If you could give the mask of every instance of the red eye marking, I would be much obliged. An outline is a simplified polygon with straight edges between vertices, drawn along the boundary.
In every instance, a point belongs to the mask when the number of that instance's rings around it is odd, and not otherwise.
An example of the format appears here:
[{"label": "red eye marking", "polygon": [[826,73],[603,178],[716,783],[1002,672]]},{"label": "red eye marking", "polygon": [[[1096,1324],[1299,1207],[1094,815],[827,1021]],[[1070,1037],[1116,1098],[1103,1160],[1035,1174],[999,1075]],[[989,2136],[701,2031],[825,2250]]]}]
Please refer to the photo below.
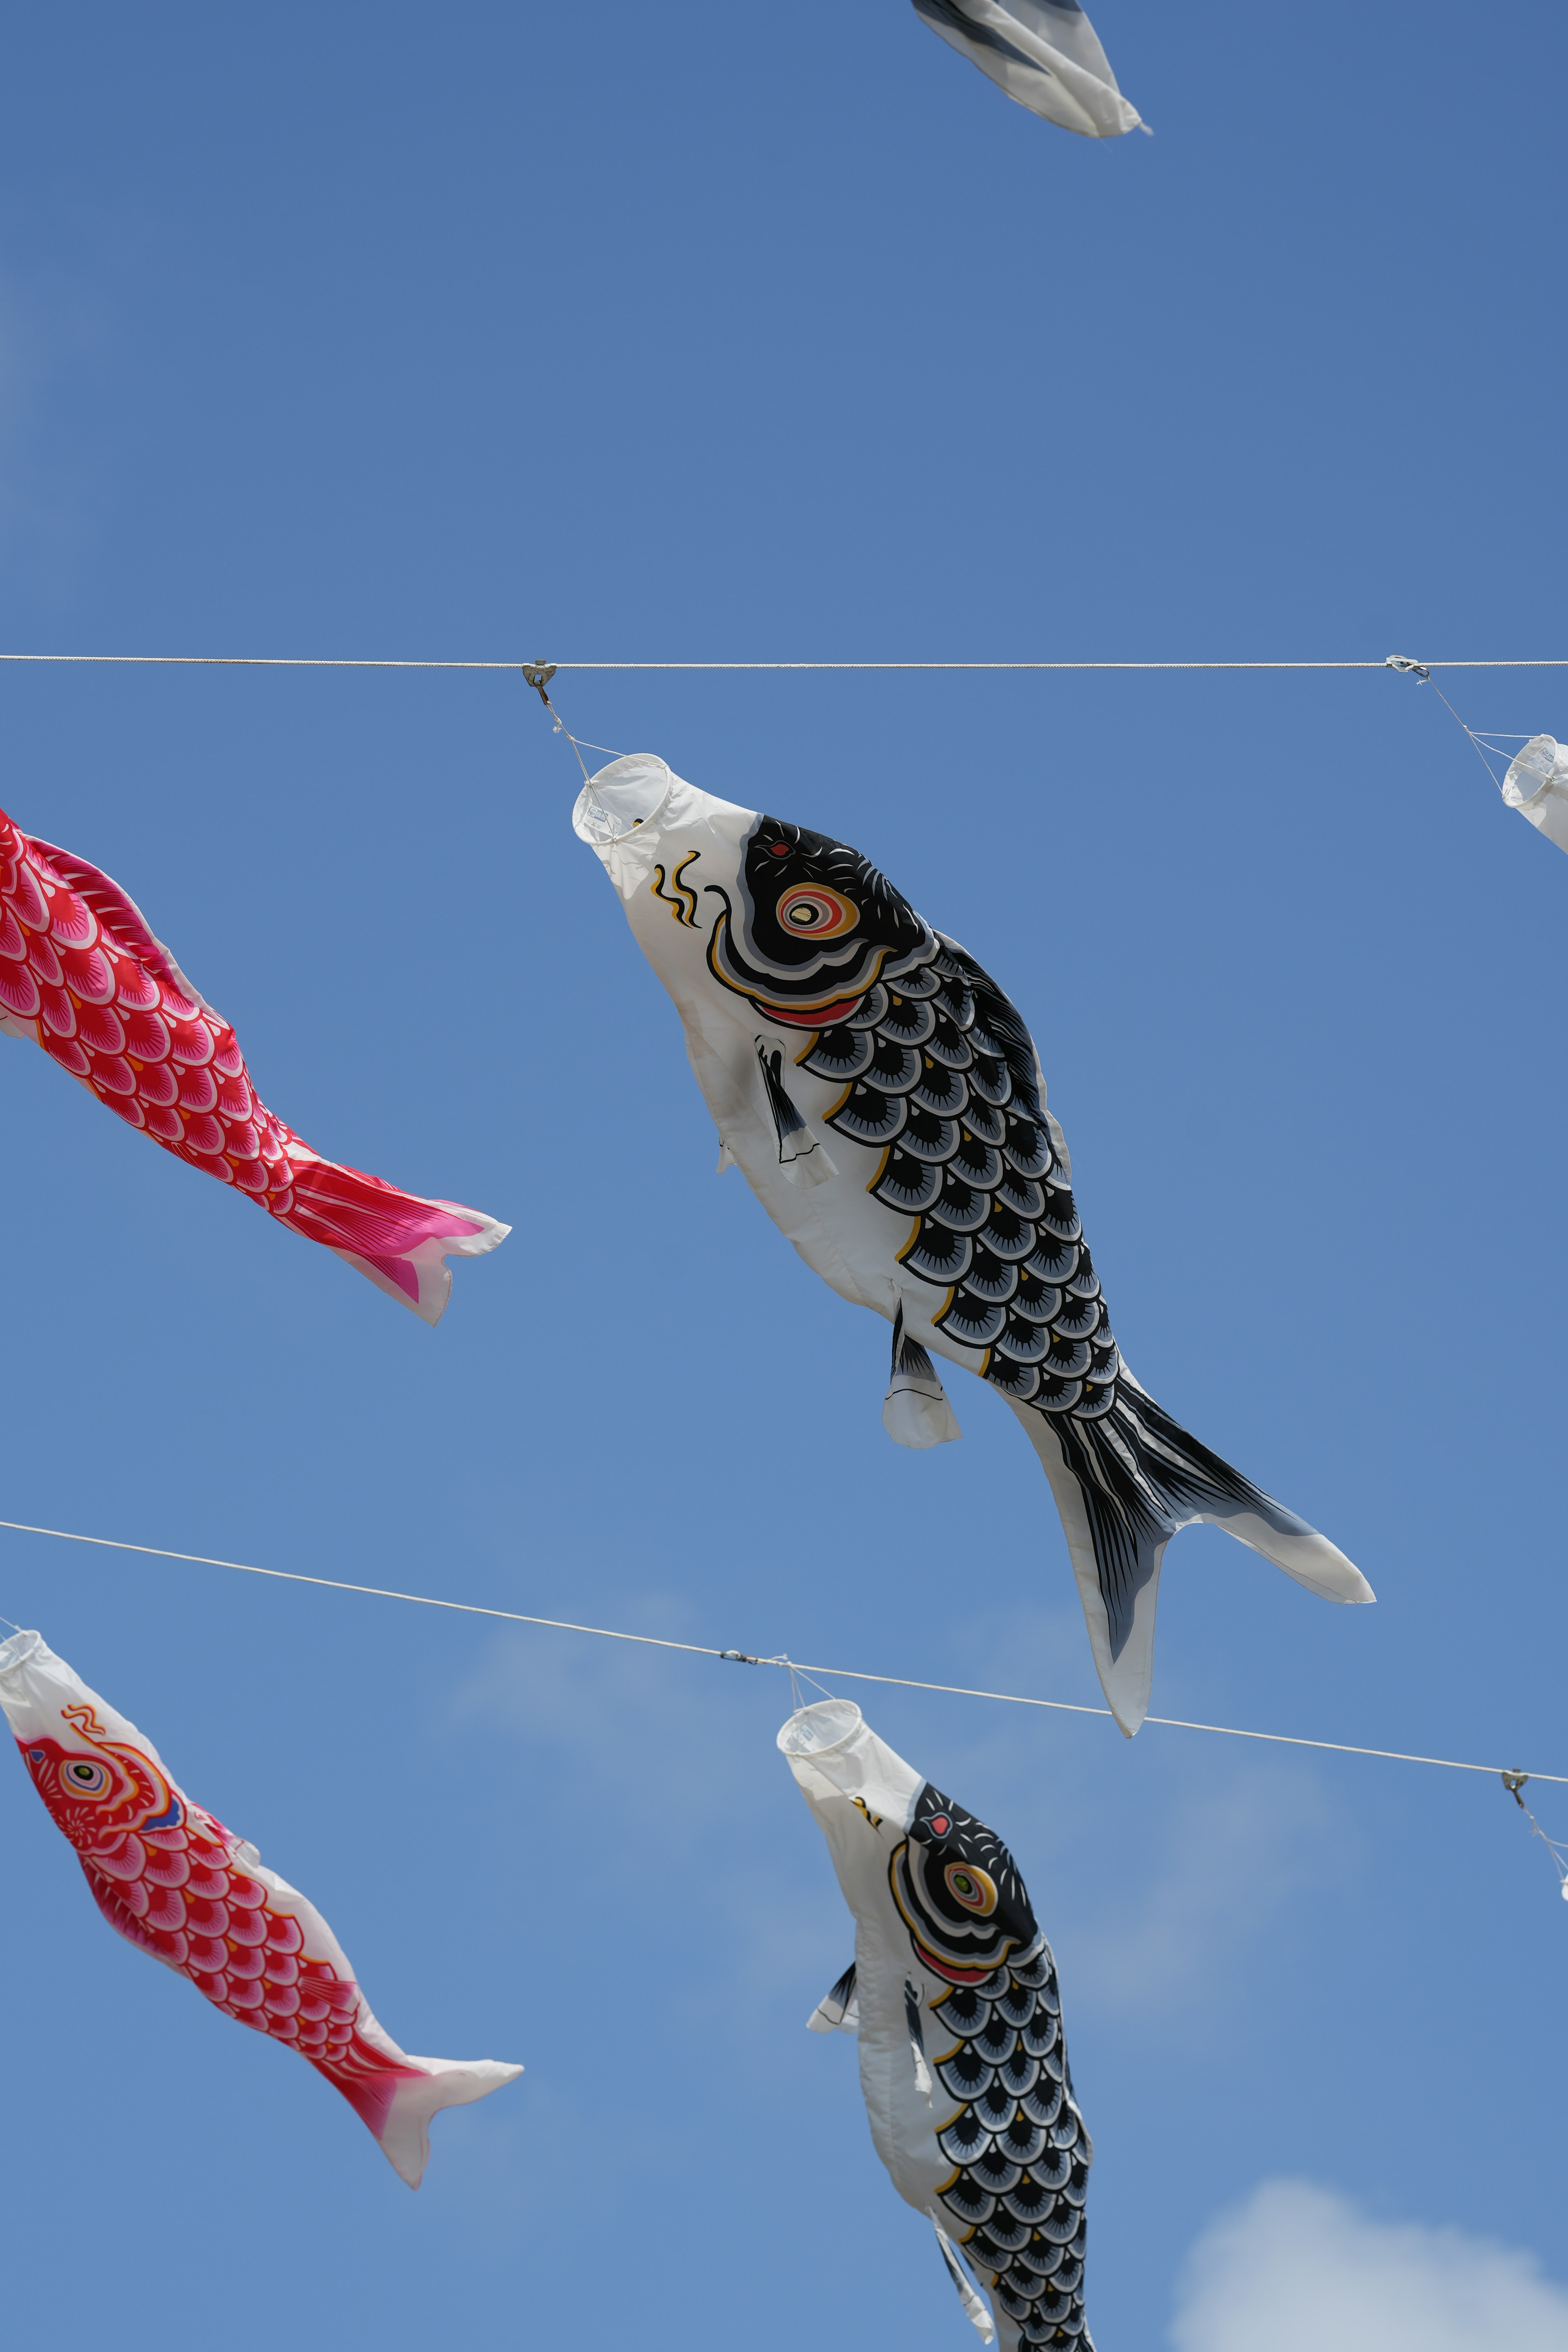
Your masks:
[{"label": "red eye marking", "polygon": [[769,853],[778,858],[788,855],[788,845],[783,843],[773,845]]},{"label": "red eye marking", "polygon": [[938,1836],[945,1836],[951,1829],[951,1821],[946,1815],[939,1814],[932,1817],[929,1825],[931,1831]]}]

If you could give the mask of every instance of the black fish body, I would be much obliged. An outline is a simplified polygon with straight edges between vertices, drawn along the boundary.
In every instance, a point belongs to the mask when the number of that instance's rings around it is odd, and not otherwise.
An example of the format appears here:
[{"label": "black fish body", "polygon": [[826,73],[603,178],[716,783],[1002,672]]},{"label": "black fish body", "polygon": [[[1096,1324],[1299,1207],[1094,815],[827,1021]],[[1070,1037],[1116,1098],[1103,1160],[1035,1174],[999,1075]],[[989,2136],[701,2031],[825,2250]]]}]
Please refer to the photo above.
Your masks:
[{"label": "black fish body", "polygon": [[1010,1853],[994,1832],[936,1790],[877,1738],[850,1702],[830,1701],[800,1710],[782,1728],[777,1742],[828,1843],[840,1885],[856,1921],[856,1964],[809,2021],[814,2029],[855,2032],[872,2140],[902,2198],[934,2223],[954,2280],[979,2327],[978,2300],[953,2255],[955,2246],[990,2294],[1001,2345],[1093,2348],[1084,2321],[1085,2203],[1093,2148],[1072,2090],[1055,1963]]},{"label": "black fish body", "polygon": [[1340,1549],[1183,1430],[1137,1383],[1121,1358],[1074,1200],[1066,1139],[1050,1112],[1035,1042],[1011,1000],[965,949],[931,928],[868,861],[844,844],[700,793],[647,754],[604,769],[581,794],[574,818],[620,891],[633,931],[680,1012],[692,1068],[720,1130],[722,1165],[737,1162],[773,1221],[837,1293],[893,1322],[893,1370],[883,1420],[899,1443],[921,1447],[960,1435],[931,1357],[970,1369],[1006,1398],[1041,1458],[1062,1518],[1099,1672],[1116,1720],[1131,1734],[1149,1706],[1158,1574],[1170,1535],[1198,1519],[1220,1526],[1324,1598],[1370,1601],[1371,1587]]}]

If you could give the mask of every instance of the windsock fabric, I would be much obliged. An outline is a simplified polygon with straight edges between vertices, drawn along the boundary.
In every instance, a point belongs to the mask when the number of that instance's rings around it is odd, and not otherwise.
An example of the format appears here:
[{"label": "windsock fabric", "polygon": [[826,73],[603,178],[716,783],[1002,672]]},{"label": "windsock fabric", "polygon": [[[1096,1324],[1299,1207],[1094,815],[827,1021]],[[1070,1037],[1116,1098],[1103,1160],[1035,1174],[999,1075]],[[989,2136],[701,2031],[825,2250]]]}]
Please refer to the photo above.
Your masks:
[{"label": "windsock fabric", "polygon": [[348,2099],[403,2180],[416,2189],[429,2158],[428,2122],[440,2108],[472,2102],[521,2074],[521,2066],[490,2061],[456,2062],[406,2055],[375,2020],[329,1926],[307,1899],[261,1863],[258,1852],[184,1794],[146,1738],[79,1679],[34,1631],[21,1631],[0,1646],[0,1701],[32,1781],[55,1822],[75,1851],[96,1904],[115,1932],[181,1975],[226,2014],[299,2052]]},{"label": "windsock fabric", "polygon": [[1505,803],[1521,814],[1547,838],[1568,852],[1568,749],[1548,735],[1539,735],[1531,739],[1511,762],[1503,780],[1502,793]]},{"label": "windsock fabric", "polygon": [[413,1195],[363,1171],[323,1160],[265,1108],[254,1089],[233,1030],[201,997],[120,886],[82,859],[24,834],[0,811],[0,1034],[33,1041],[109,1108],[184,1161],[231,1185],[294,1232],[326,1246],[430,1324],[439,1321],[451,1288],[446,1256],[483,1255],[505,1238],[510,1227],[458,1203]]},{"label": "windsock fabric", "polygon": [[1016,101],[1059,127],[1093,138],[1114,137],[1143,126],[1137,111],[1121,95],[1100,43],[1078,0],[912,0],[915,10],[933,32],[965,57]]},{"label": "windsock fabric", "polygon": [[[930,926],[866,858],[841,842],[698,791],[651,755],[634,755],[603,769],[578,795],[574,824],[602,859],[641,948],[679,1009],[690,1064],[721,1134],[721,1167],[737,1163],[769,1214],[815,1271],[844,1298],[886,1317],[893,1329],[884,1426],[901,1445],[922,1449],[961,1434],[932,1357],[977,1373],[1005,1399],[1034,1444],[1059,1508],[1102,1687],[1121,1729],[1132,1734],[1149,1706],[1158,1577],[1169,1536],[1196,1519],[1212,1521],[1328,1599],[1369,1601],[1372,1589],[1337,1548],[1191,1436],[1141,1388],[1121,1357],[1074,1201],[1066,1140],[1049,1110],[1037,1049],[1016,1008],[972,955]],[[1184,1139],[1184,1180],[1198,1189]]]},{"label": "windsock fabric", "polygon": [[833,1699],[798,1710],[781,1729],[777,1742],[825,1837],[855,1926],[855,1964],[807,2021],[812,2030],[857,2033],[862,2087],[875,2147],[902,2198],[934,2223],[954,2283],[978,2331],[989,2340],[991,2322],[955,2256],[956,2246],[991,2296],[999,2344],[1094,2351],[1084,2320],[1085,2200],[1093,2148],[1072,2090],[1054,1960],[1011,1854],[994,1832],[934,1788],[874,1735],[853,1703]]}]

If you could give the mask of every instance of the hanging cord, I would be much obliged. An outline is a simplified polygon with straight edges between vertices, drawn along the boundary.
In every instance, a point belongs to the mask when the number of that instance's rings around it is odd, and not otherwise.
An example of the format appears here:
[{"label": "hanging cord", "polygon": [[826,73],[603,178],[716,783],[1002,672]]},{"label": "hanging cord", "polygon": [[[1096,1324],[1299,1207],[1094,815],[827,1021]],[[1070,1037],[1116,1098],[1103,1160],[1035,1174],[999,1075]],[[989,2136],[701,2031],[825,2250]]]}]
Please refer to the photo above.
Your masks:
[{"label": "hanging cord", "polygon": [[1558,1874],[1561,1892],[1564,1900],[1568,1900],[1568,1842],[1554,1841],[1543,1831],[1521,1792],[1531,1776],[1519,1771],[1506,1770],[1500,1776],[1504,1785],[1530,1822],[1531,1834],[1541,1839],[1547,1849]]},{"label": "hanging cord", "polygon": [[589,782],[589,772],[575,738],[565,730],[546,689],[548,681],[555,675],[557,666],[545,663],[524,664],[522,672],[527,683],[537,692],[545,709],[554,722],[553,732],[565,734],[574,750],[585,784]]},{"label": "hanging cord", "polygon": [[624,756],[608,747],[589,742],[584,739],[578,739],[566,729],[546,689],[547,681],[555,675],[558,666],[542,663],[521,665],[525,680],[539,694],[542,703],[554,722],[553,732],[564,734],[573,747],[585,783],[592,782],[581,752],[586,748],[605,752],[613,759]]},{"label": "hanging cord", "polygon": [[1507,756],[1483,741],[1482,738],[1464,721],[1431,675],[1433,665],[1424,665],[1402,656],[1388,656],[1386,666],[1391,669],[1414,676],[1418,682],[1430,683],[1436,695],[1468,739],[1481,761],[1494,788],[1501,794],[1502,785],[1491,764],[1493,757],[1501,758]]},{"label": "hanging cord", "polygon": [[[122,1540],[101,1538],[0,1519],[0,1528],[40,1537],[219,1569],[501,1621],[569,1632],[746,1664],[774,1666],[811,1678],[819,1675],[1110,1719],[1110,1708],[820,1664],[805,1667],[781,1654],[769,1656],[618,1630],[595,1627],[531,1614],[242,1563]],[[1152,1716],[1144,1719],[1153,1725],[1310,1749],[1494,1775],[1504,1768],[1336,1742]],[[1537,1773],[1531,1778],[1568,1787],[1568,1775]]]},{"label": "hanging cord", "polygon": [[[812,1703],[803,1697],[800,1685],[804,1682],[809,1684],[826,1700],[831,1700],[837,1696],[809,1672],[790,1660],[786,1654],[782,1654],[779,1657],[770,1660],[745,1661],[751,1663],[762,1663],[778,1664],[786,1668],[790,1677],[792,1699],[792,1715],[798,1715],[805,1706]],[[723,1654],[728,1656],[739,1654]]]}]

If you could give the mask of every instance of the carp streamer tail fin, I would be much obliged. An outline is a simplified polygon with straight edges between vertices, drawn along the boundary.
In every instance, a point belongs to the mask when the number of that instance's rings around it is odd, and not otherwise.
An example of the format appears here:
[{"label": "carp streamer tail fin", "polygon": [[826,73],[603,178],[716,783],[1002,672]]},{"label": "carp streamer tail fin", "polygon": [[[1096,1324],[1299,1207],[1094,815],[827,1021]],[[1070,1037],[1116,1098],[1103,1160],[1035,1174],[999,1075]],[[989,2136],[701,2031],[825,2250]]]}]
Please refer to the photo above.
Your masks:
[{"label": "carp streamer tail fin", "polygon": [[410,2071],[401,2074],[387,2097],[377,2101],[379,2115],[373,2115],[351,2089],[347,2092],[399,2176],[410,2188],[417,2189],[429,2158],[428,2127],[432,2117],[445,2107],[470,2103],[521,2075],[522,2067],[496,2061],[457,2062],[408,2057],[404,2063]]},{"label": "carp streamer tail fin", "polygon": [[497,1247],[511,1229],[479,1211],[457,1203],[415,1196],[361,1171],[322,1160],[312,1160],[297,1173],[291,1205],[278,1221],[331,1249],[431,1326],[438,1321],[450,1296],[451,1277],[444,1261],[448,1255],[479,1255]]},{"label": "carp streamer tail fin", "polygon": [[1181,1528],[1202,1521],[1221,1528],[1320,1596],[1342,1602],[1369,1602],[1376,1597],[1358,1569],[1329,1540],[1246,1478],[1173,1421],[1121,1366],[1114,1406],[1097,1419],[1047,1413],[1014,1402],[1049,1478],[1066,1533],[1102,1687],[1119,1727],[1131,1738],[1142,1720],[1149,1704],[1158,1580],[1166,1543]]}]

